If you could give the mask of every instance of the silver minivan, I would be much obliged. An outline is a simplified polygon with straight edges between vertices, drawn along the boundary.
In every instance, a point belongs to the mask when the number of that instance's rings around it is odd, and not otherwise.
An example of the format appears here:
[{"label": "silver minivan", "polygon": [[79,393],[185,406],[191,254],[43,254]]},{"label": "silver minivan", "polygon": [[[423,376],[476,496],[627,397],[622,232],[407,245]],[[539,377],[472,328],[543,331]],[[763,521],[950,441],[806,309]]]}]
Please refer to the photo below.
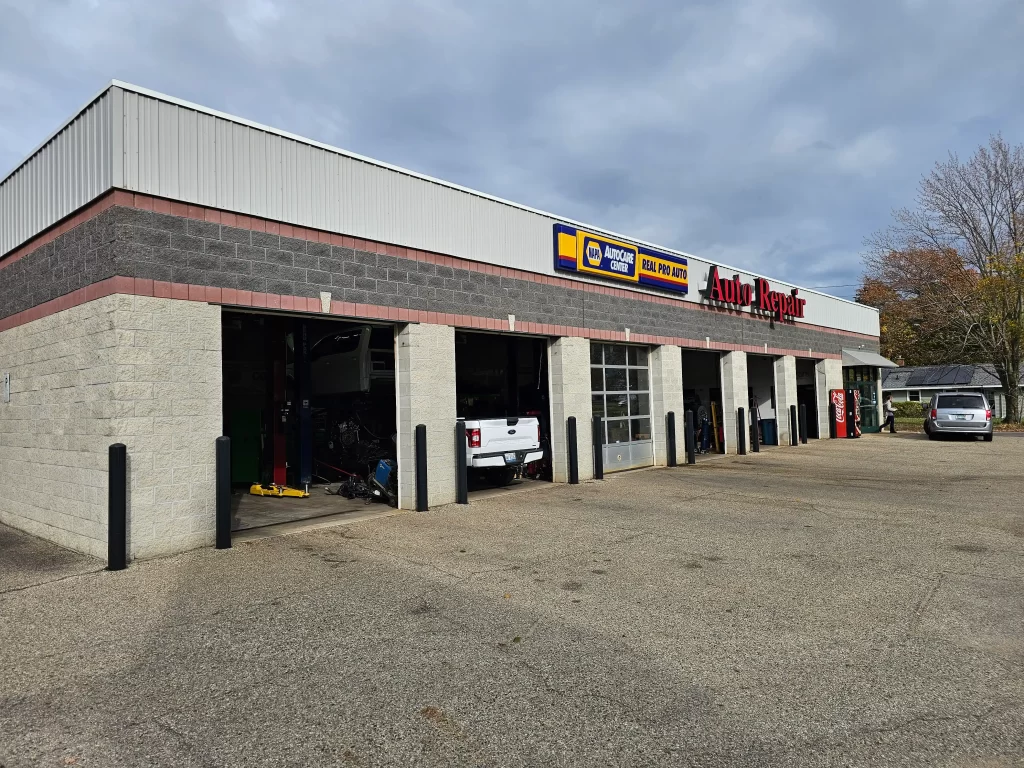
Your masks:
[{"label": "silver minivan", "polygon": [[978,436],[982,436],[985,441],[991,441],[993,437],[992,411],[984,395],[977,392],[948,392],[934,394],[925,413],[924,429],[930,440],[945,435],[960,434]]}]

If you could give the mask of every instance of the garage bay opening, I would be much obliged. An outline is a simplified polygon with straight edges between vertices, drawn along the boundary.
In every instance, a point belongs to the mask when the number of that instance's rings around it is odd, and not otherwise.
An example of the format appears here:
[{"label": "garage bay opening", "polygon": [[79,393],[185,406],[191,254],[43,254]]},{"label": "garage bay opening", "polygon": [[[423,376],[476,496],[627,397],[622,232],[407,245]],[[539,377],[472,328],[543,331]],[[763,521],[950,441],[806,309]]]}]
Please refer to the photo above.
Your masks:
[{"label": "garage bay opening", "polygon": [[396,454],[396,417],[394,327],[386,325],[241,312],[223,312],[224,434],[231,438],[234,529],[245,529],[363,509],[371,501],[393,502]]},{"label": "garage bay opening", "polygon": [[693,412],[696,450],[699,454],[716,453],[724,453],[725,449],[721,381],[721,358],[718,352],[697,351],[683,349],[682,354],[682,363],[684,410]]},{"label": "garage bay opening", "polygon": [[[760,445],[773,446],[779,445],[779,429],[777,411],[776,388],[774,364],[775,357],[747,354],[749,412],[753,423],[759,431]],[[785,414],[781,418],[789,418]]]},{"label": "garage bay opening", "polygon": [[460,331],[455,334],[457,416],[466,420],[470,490],[518,485],[531,480],[551,480],[550,409],[548,382],[547,339],[533,337]]},{"label": "garage bay opening", "polygon": [[812,359],[797,358],[796,363],[796,373],[798,409],[803,409],[806,415],[807,425],[807,437],[813,439],[820,438],[818,419],[818,405],[816,381],[816,361]]}]

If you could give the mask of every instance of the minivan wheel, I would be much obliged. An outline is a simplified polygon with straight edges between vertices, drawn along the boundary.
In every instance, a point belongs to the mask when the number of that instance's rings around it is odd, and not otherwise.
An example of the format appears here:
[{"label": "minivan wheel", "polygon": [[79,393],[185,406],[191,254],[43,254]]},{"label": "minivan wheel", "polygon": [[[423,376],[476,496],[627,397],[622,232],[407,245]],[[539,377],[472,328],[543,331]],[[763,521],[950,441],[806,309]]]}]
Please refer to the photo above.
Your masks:
[{"label": "minivan wheel", "polygon": [[987,434],[983,436],[984,441],[989,442],[990,442],[994,439],[992,434]]}]

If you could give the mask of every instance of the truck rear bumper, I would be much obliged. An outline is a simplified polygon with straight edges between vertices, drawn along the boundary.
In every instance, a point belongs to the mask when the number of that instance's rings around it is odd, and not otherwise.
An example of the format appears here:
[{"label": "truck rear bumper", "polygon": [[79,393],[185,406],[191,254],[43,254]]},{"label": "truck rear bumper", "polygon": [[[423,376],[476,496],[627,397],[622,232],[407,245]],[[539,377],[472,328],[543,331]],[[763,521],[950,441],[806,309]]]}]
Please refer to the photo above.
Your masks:
[{"label": "truck rear bumper", "polygon": [[[472,456],[467,465],[472,468],[482,468],[512,466],[513,464],[506,461],[504,452],[495,454]],[[539,449],[535,451],[517,452],[517,460],[514,464],[527,464],[544,458],[544,452]]]}]

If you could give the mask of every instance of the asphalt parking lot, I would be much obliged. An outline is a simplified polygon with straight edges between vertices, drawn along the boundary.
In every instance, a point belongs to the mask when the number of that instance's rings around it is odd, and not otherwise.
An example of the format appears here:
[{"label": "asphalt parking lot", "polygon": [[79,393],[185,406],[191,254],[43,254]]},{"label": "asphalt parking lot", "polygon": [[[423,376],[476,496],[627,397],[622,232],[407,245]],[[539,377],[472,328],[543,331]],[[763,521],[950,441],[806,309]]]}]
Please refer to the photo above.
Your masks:
[{"label": "asphalt parking lot", "polygon": [[132,565],[119,574],[97,571],[100,565],[0,527],[0,747],[1,766],[440,765],[535,766],[841,766],[852,765],[1005,766],[1024,764],[1024,439],[931,443],[916,435],[878,435],[703,462],[698,467],[633,472],[578,486],[551,486],[422,513],[406,513]]}]

